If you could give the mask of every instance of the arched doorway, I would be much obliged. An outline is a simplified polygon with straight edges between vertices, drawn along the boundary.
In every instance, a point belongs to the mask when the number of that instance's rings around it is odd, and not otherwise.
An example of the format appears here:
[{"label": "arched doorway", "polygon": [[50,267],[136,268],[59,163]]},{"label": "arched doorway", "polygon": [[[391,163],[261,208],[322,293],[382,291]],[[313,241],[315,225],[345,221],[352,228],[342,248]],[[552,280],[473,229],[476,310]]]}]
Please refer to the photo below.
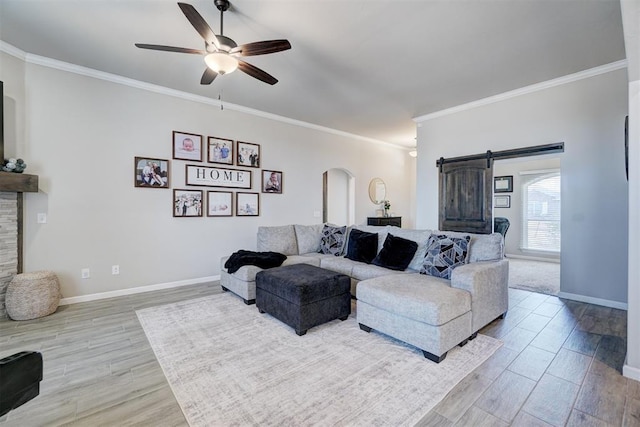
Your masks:
[{"label": "arched doorway", "polygon": [[323,222],[328,222],[339,225],[351,225],[355,223],[355,178],[351,172],[345,169],[339,168],[333,168],[323,172]]}]

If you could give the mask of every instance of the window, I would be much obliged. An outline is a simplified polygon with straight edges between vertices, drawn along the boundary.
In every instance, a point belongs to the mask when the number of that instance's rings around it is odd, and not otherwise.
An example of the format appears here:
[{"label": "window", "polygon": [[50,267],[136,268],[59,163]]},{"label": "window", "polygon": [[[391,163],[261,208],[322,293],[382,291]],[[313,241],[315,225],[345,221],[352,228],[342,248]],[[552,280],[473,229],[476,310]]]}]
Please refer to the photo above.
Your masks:
[{"label": "window", "polygon": [[524,250],[531,250],[553,252],[560,252],[561,223],[560,219],[561,199],[561,179],[559,170],[552,171],[530,172],[523,172],[522,182],[523,208],[523,233],[522,245]]}]

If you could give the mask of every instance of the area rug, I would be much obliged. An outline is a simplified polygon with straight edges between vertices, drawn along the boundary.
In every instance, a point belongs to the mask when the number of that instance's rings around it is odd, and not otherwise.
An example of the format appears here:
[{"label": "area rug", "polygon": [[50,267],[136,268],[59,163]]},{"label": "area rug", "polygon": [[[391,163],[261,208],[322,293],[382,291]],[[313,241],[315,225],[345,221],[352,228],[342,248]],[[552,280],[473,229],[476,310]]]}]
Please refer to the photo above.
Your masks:
[{"label": "area rug", "polygon": [[366,333],[360,330],[353,313],[344,323],[338,320],[310,329],[305,336],[297,336],[293,329],[267,314],[260,314],[255,306],[247,306],[232,294],[221,294],[137,311],[137,315],[185,417],[191,426],[248,425],[330,426],[337,425],[413,425],[432,409],[452,388],[500,347],[501,341],[481,335],[463,347],[455,347],[439,365],[428,361],[418,349],[377,333]]},{"label": "area rug", "polygon": [[554,262],[547,262],[523,259],[509,258],[509,287],[513,288],[526,290],[551,295],[557,295],[560,290],[560,263]]}]

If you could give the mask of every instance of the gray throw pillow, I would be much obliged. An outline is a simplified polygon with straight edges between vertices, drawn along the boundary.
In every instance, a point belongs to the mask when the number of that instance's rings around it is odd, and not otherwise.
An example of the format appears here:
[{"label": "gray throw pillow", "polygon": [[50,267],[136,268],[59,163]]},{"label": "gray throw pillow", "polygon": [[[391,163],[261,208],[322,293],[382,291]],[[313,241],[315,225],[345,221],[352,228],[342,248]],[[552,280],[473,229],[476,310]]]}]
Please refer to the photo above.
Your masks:
[{"label": "gray throw pillow", "polygon": [[347,227],[342,225],[342,227],[325,224],[322,231],[322,236],[320,246],[320,252],[324,254],[330,254],[336,256],[342,256],[345,244],[345,236]]},{"label": "gray throw pillow", "polygon": [[460,265],[465,264],[469,246],[470,236],[459,237],[451,237],[444,235],[431,234],[427,243],[427,249],[423,264],[419,273],[447,279],[451,279],[452,270]]}]

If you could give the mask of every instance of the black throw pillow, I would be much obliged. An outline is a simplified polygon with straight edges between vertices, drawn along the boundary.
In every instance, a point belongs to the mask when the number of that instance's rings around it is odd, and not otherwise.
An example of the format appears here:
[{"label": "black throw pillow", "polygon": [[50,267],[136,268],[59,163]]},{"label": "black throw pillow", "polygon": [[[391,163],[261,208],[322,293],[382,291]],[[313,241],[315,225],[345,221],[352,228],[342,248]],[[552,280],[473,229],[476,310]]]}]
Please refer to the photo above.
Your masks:
[{"label": "black throw pillow", "polygon": [[414,241],[395,236],[388,234],[385,241],[382,249],[372,262],[372,264],[394,270],[404,271],[409,266],[418,248],[418,244]]},{"label": "black throw pillow", "polygon": [[355,229],[352,229],[349,234],[346,258],[353,260],[370,264],[375,257],[376,257],[378,244],[378,237],[377,233],[370,233]]}]

